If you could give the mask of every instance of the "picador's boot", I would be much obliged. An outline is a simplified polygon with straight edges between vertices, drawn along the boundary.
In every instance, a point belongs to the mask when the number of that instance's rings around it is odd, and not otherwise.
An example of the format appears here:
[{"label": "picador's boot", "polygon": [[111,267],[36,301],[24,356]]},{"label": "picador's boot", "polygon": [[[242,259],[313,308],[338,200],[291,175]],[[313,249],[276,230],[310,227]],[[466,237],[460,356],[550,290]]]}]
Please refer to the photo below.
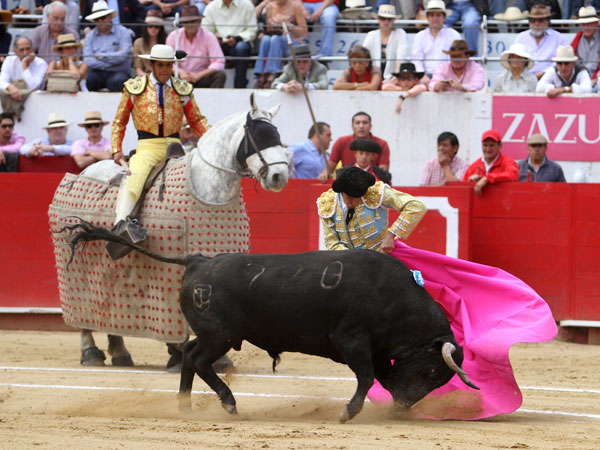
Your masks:
[{"label": "picador's boot", "polygon": [[[139,243],[146,239],[147,235],[146,230],[141,227],[136,219],[131,219],[129,216],[133,210],[136,204],[136,200],[132,194],[126,189],[127,177],[122,182],[117,201],[116,212],[116,222],[111,231],[125,239],[135,244]],[[118,243],[108,242],[106,246],[108,252],[113,260],[117,260],[125,256],[134,249]]]}]

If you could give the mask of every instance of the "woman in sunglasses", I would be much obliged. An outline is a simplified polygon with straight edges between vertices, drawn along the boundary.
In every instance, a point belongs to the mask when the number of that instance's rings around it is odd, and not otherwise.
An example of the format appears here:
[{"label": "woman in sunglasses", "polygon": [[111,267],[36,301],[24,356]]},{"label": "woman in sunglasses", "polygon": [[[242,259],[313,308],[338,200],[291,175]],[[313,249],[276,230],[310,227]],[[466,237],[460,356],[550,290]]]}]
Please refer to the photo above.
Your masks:
[{"label": "woman in sunglasses", "polygon": [[133,63],[137,76],[143,76],[152,71],[149,60],[136,57],[142,54],[149,54],[152,47],[156,44],[165,44],[167,36],[164,28],[163,13],[159,10],[148,10],[145,20],[145,25],[142,30],[142,37],[138,38],[134,41],[132,51],[135,57]]},{"label": "woman in sunglasses", "polygon": [[100,111],[91,111],[86,113],[84,122],[77,124],[81,127],[85,128],[88,136],[86,138],[75,141],[73,145],[71,154],[75,162],[81,170],[98,161],[112,158],[110,140],[102,136],[103,127],[110,122],[103,121]]}]

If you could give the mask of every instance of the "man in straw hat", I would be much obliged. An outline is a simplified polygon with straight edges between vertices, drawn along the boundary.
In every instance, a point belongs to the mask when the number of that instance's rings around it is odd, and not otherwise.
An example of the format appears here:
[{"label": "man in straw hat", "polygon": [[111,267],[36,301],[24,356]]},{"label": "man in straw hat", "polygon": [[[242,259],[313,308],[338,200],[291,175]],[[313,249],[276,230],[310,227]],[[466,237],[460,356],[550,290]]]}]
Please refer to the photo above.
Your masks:
[{"label": "man in straw hat", "polygon": [[541,134],[533,134],[527,138],[527,149],[529,156],[525,159],[518,162],[519,172],[519,181],[550,182],[566,182],[563,171],[560,165],[546,157],[548,141],[546,137]]},{"label": "man in straw hat", "polygon": [[47,126],[42,128],[47,131],[47,137],[43,138],[37,138],[21,147],[20,154],[29,157],[52,156],[57,156],[70,155],[72,150],[73,141],[66,138],[67,132],[67,127],[71,124],[66,122],[63,116],[58,113],[50,113],[48,119]]},{"label": "man in straw hat", "polygon": [[500,55],[500,63],[505,71],[497,77],[495,88],[495,92],[518,93],[535,92],[538,81],[534,74],[528,71],[533,67],[534,63],[531,58],[524,45],[516,43],[512,45]]},{"label": "man in straw hat", "polygon": [[528,16],[529,24],[530,28],[518,34],[514,43],[519,43],[524,45],[531,57],[536,63],[530,71],[534,73],[539,80],[546,69],[552,65],[551,58],[554,56],[559,45],[565,45],[565,41],[561,34],[552,29],[548,28],[552,14],[548,6],[540,4],[535,4],[530,9]]},{"label": "man in straw hat", "polygon": [[50,89],[50,82],[53,72],[69,72],[77,80],[85,80],[87,69],[87,65],[81,60],[77,54],[78,50],[83,44],[77,41],[74,35],[70,33],[59,36],[56,45],[53,46],[53,50],[58,55],[60,59],[50,62],[47,73],[48,79],[48,84],[47,88]]},{"label": "man in straw hat", "polygon": [[119,163],[125,159],[122,149],[122,143],[129,117],[131,114],[138,134],[138,142],[136,152],[129,162],[131,174],[121,189],[117,203],[116,222],[127,220],[141,193],[147,177],[154,166],[165,159],[168,144],[180,142],[179,135],[184,115],[195,132],[201,137],[208,128],[206,120],[200,112],[193,96],[193,87],[190,83],[172,76],[174,62],[179,61],[173,48],[167,45],[157,44],[152,47],[150,55],[140,55],[141,58],[150,60],[152,72],[148,75],[131,79],[125,83],[122,95],[112,127],[111,140],[114,161]]},{"label": "man in straw hat", "polygon": [[456,30],[444,26],[444,21],[451,11],[446,9],[445,3],[441,0],[430,0],[427,4],[425,11],[427,20],[429,24],[428,28],[417,33],[413,39],[412,50],[412,59],[418,72],[423,72],[430,78],[438,66],[449,59],[447,55],[443,53],[443,50],[448,50],[454,41],[462,38]]},{"label": "man in straw hat", "polygon": [[328,89],[327,67],[317,61],[312,60],[309,46],[304,44],[294,47],[300,76],[296,73],[293,62],[290,62],[283,67],[283,71],[281,75],[273,81],[272,87],[285,92],[293,94],[303,92],[302,85],[303,83],[308,90],[323,89]]},{"label": "man in straw hat", "polygon": [[466,92],[472,92],[480,90],[484,88],[486,83],[486,77],[482,66],[478,63],[469,60],[469,57],[474,55],[475,51],[469,49],[466,41],[462,40],[456,40],[452,44],[449,50],[443,50],[444,53],[450,55],[451,61],[438,66],[429,84],[429,90],[437,92],[449,91]]},{"label": "man in straw hat", "polygon": [[600,63],[598,60],[600,56],[600,37],[599,18],[595,9],[592,5],[580,8],[576,22],[581,26],[581,30],[576,35],[571,44],[582,65],[586,67],[591,76],[593,86],[597,87],[597,77],[600,67]]},{"label": "man in straw hat", "polygon": [[49,6],[49,12],[48,17],[49,23],[41,25],[35,28],[31,38],[35,52],[48,63],[59,59],[58,55],[53,50],[53,46],[57,45],[59,35],[64,34],[72,34],[78,43],[80,41],[78,31],[71,26],[65,24],[67,12],[67,7],[62,1],[54,1]]},{"label": "man in straw hat", "polygon": [[90,111],[85,113],[85,120],[77,125],[85,129],[87,134],[87,138],[81,139],[74,142],[72,149],[71,155],[78,167],[82,169],[98,161],[112,159],[111,145],[110,141],[106,138],[102,136],[102,131],[105,125],[110,123],[103,120],[100,111]]},{"label": "man in straw hat", "polygon": [[574,55],[574,49],[570,46],[559,46],[556,55],[552,59],[557,64],[548,68],[538,83],[536,88],[536,92],[544,92],[550,99],[566,93],[590,93],[592,88],[589,74],[584,66],[577,66],[576,62],[578,58]]},{"label": "man in straw hat", "polygon": [[445,24],[450,27],[454,25],[460,20],[462,21],[462,30],[470,49],[477,53],[479,38],[479,27],[482,15],[489,16],[488,0],[449,0],[446,5],[452,12],[446,19]]},{"label": "man in straw hat", "polygon": [[112,20],[115,14],[114,10],[109,8],[105,1],[101,0],[94,3],[91,14],[85,17],[89,22],[94,22],[96,26],[86,35],[83,51],[84,55],[84,61],[88,66],[86,82],[88,91],[98,91],[105,88],[112,92],[120,92],[124,83],[129,77],[131,69],[131,56],[132,40],[131,31],[119,24],[113,24]]}]

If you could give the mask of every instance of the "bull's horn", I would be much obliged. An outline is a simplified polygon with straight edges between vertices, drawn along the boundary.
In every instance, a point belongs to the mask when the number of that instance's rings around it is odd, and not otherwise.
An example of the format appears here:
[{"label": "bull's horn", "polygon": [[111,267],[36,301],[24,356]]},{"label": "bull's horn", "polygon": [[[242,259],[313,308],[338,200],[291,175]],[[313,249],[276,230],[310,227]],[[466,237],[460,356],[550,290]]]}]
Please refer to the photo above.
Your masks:
[{"label": "bull's horn", "polygon": [[459,375],[460,379],[467,385],[472,388],[479,390],[480,388],[472,383],[469,379],[465,371],[459,366],[455,362],[452,357],[452,353],[456,350],[455,346],[451,343],[445,342],[442,347],[442,356],[445,362],[448,366],[450,368]]}]

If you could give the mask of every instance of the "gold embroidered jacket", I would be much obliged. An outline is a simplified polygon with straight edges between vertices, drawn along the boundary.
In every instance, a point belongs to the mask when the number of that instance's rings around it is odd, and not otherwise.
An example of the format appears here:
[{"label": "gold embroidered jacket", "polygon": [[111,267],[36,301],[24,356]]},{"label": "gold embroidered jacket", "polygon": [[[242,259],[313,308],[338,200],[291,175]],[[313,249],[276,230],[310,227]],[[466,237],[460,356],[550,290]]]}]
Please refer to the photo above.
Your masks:
[{"label": "gold embroidered jacket", "polygon": [[[406,239],[418,224],[426,212],[426,206],[420,201],[408,194],[400,192],[379,181],[368,189],[367,193],[362,198],[362,203],[357,206],[353,217],[347,226],[345,222],[343,209],[341,205],[341,195],[331,189],[322,194],[317,201],[318,213],[322,221],[325,245],[330,250],[340,250],[356,248],[361,248],[378,250],[385,235],[388,230],[399,238]],[[388,207],[397,211],[401,214],[392,225],[388,227]]]},{"label": "gold embroidered jacket", "polygon": [[169,136],[179,132],[185,115],[191,127],[200,137],[209,128],[206,119],[200,112],[193,96],[193,87],[190,83],[171,76],[171,86],[165,84],[164,95],[164,115],[157,102],[157,92],[147,75],[130,79],[124,84],[123,92],[112,127],[111,140],[113,154],[122,150],[122,142],[130,115],[132,116],[136,130],[145,131],[159,138],[159,126],[163,124],[163,136]]}]

